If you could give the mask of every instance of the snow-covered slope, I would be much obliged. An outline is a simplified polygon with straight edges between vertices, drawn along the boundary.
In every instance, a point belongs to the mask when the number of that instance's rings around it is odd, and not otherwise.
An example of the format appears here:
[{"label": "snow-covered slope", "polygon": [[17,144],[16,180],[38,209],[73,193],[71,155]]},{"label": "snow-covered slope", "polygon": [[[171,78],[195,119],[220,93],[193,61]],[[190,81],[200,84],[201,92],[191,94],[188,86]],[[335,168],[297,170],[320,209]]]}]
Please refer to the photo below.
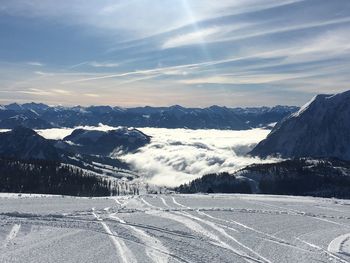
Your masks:
[{"label": "snow-covered slope", "polygon": [[183,262],[200,263],[206,262],[215,263],[301,263],[322,262],[347,263],[350,259],[347,248],[349,235],[350,202],[346,200],[292,197],[284,196],[230,195],[161,195],[131,196],[104,198],[76,198],[56,196],[32,196],[24,195],[17,197],[7,194],[0,196],[0,262],[33,263],[71,263],[75,262],[132,263],[164,262],[175,263]]},{"label": "snow-covered slope", "polygon": [[346,160],[350,160],[350,91],[333,95],[318,95],[314,98],[297,112],[292,114],[275,127],[265,140],[259,143],[250,154],[262,157],[266,157],[270,155],[279,155],[283,157],[333,157]]},{"label": "snow-covered slope", "polygon": [[23,127],[17,127],[9,132],[0,133],[0,155],[17,159],[35,159],[56,160],[56,161],[60,159],[60,151],[54,147],[54,145],[48,140],[39,135],[34,131],[30,129]]},{"label": "snow-covered slope", "polygon": [[[0,133],[0,156],[6,159],[21,160],[30,160],[37,159],[55,161],[79,167],[95,174],[111,176],[119,178],[134,178],[136,174],[129,172],[129,166],[117,158],[111,158],[103,154],[109,155],[116,145],[123,146],[127,149],[134,149],[139,142],[133,130],[126,129],[127,131],[123,133],[123,128],[106,132],[101,131],[102,137],[95,141],[94,140],[82,141],[88,145],[81,147],[73,142],[69,143],[61,140],[52,140],[46,139],[31,129],[19,126],[12,130]],[[118,132],[122,132],[123,138],[117,136]],[[139,137],[141,133],[149,141],[149,137],[140,132]],[[87,136],[87,139],[91,139],[91,136]],[[102,154],[101,156],[95,153]]]},{"label": "snow-covered slope", "polygon": [[113,153],[133,151],[149,143],[151,138],[137,129],[121,127],[115,129],[107,131],[94,130],[76,129],[70,135],[65,137],[63,140],[69,143],[71,149],[75,150],[76,152],[81,153],[109,155]]}]

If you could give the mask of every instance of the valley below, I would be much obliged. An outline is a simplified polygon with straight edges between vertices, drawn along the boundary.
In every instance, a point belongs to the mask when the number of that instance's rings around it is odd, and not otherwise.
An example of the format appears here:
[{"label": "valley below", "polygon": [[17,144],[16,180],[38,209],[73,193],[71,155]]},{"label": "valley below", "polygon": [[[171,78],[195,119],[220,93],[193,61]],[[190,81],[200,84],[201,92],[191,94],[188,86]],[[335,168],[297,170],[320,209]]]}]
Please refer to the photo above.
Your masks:
[{"label": "valley below", "polygon": [[350,201],[345,200],[304,197],[258,195],[225,195],[221,194],[207,195],[150,195],[92,198],[61,196],[16,194],[2,193],[0,197],[0,262],[107,262],[257,262],[261,263],[282,262],[350,262],[349,240],[350,226]]},{"label": "valley below", "polygon": [[[52,140],[55,147],[60,150],[63,144],[74,149],[69,148],[68,158],[59,161],[63,163],[68,163],[91,171],[95,174],[106,177],[107,176],[121,180],[146,183],[157,186],[175,187],[188,182],[209,173],[232,172],[254,163],[269,163],[278,161],[278,158],[262,159],[248,156],[247,153],[270,133],[270,129],[257,128],[248,130],[237,130],[193,129],[143,128],[134,129],[141,134],[150,138],[148,142],[131,151],[107,150],[103,153],[97,152],[93,149],[106,149],[117,138],[111,138],[106,141],[95,139],[92,135],[97,137],[94,133],[108,134],[108,132],[121,130],[125,132],[134,130],[131,128],[115,127],[104,125],[97,126],[80,126],[73,128],[62,128],[36,129],[36,133],[46,140]],[[82,129],[86,133],[82,139],[73,142],[71,134],[78,133]],[[124,145],[129,146],[135,138],[130,136],[125,139]],[[1,135],[9,130],[0,130]],[[90,147],[84,148],[83,142]]]}]

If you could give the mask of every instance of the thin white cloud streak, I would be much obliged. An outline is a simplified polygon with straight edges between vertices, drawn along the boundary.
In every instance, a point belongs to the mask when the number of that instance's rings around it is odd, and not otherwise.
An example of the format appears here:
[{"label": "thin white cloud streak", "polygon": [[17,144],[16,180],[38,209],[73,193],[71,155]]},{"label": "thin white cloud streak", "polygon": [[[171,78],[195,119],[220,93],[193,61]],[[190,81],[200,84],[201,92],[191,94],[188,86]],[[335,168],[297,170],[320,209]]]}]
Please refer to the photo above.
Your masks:
[{"label": "thin white cloud streak", "polygon": [[118,63],[113,62],[109,62],[103,61],[105,62],[91,61],[85,61],[68,67],[68,69],[72,69],[84,66],[88,66],[96,68],[114,68],[120,66],[120,64]]},{"label": "thin white cloud streak", "polygon": [[[25,94],[29,94],[39,96],[66,96],[74,94],[70,91],[61,89],[46,89],[30,88],[26,90],[18,90],[17,92]],[[13,90],[12,92],[14,92]]]},{"label": "thin white cloud streak", "polygon": [[234,84],[238,85],[243,84],[264,84],[271,83],[279,81],[285,81],[295,79],[303,78],[313,76],[309,74],[300,73],[302,74],[257,74],[249,76],[245,75],[241,76],[235,75],[232,76],[228,75],[218,75],[209,77],[205,77],[195,78],[184,80],[179,81],[179,83],[192,85],[197,84]]},{"label": "thin white cloud streak", "polygon": [[253,163],[268,162],[276,161],[275,159],[265,160],[243,156],[256,144],[267,136],[270,130],[257,129],[245,131],[200,130],[176,129],[144,128],[139,129],[153,138],[150,144],[142,148],[138,152],[121,157],[126,161],[136,170],[142,175],[147,178],[150,183],[158,185],[177,186],[199,177],[205,174],[225,171],[232,172]]},{"label": "thin white cloud streak", "polygon": [[107,62],[103,62],[91,61],[93,62],[88,62],[87,64],[93,67],[102,68],[112,68],[117,67],[120,65],[117,63]]},{"label": "thin white cloud streak", "polygon": [[[53,96],[58,95],[54,93],[46,90],[43,90],[34,88],[30,88],[27,90],[21,90],[17,91],[17,92],[25,94],[40,96]],[[11,91],[12,93],[14,92],[12,91]]]},{"label": "thin white cloud streak", "polygon": [[176,66],[169,67],[157,68],[143,70],[139,70],[122,73],[113,74],[94,77],[88,78],[79,79],[67,81],[64,81],[60,84],[70,84],[74,83],[92,81],[104,79],[124,77],[138,75],[153,75],[153,74],[157,75],[157,73],[162,73],[166,74],[168,70],[172,71],[178,69],[195,67],[196,66],[201,64],[203,63],[198,63],[200,64],[191,64]]},{"label": "thin white cloud streak", "polygon": [[[131,77],[135,75],[146,75],[152,77],[158,77],[162,75],[173,75],[186,76],[190,71],[198,72],[204,67],[211,67],[226,63],[242,61],[249,59],[267,59],[285,57],[284,62],[278,65],[286,65],[290,63],[298,61],[299,63],[315,61],[336,56],[343,52],[348,52],[349,47],[349,43],[346,39],[347,34],[341,34],[341,32],[336,32],[335,34],[327,33],[320,36],[315,40],[311,41],[307,39],[295,46],[277,49],[270,51],[259,51],[256,53],[252,52],[248,55],[244,55],[225,59],[213,60],[204,62],[166,67],[127,72],[79,79],[74,80],[64,81],[60,84],[69,84],[83,82],[93,81],[112,78],[116,78]],[[252,75],[248,75],[240,81],[235,81],[226,77],[218,76],[208,76],[202,79],[208,81],[200,81],[200,79],[187,79],[179,80],[180,83],[189,84],[212,83],[252,84],[265,83],[278,80],[284,80],[303,77],[305,74],[290,76],[286,73],[282,75],[276,74],[272,78],[272,74],[265,76],[256,76]],[[259,82],[255,80],[259,78]],[[250,78],[252,82],[248,82]]]},{"label": "thin white cloud streak", "polygon": [[162,46],[163,49],[178,47],[187,45],[200,44],[201,44],[209,42],[208,37],[212,37],[219,33],[222,33],[222,28],[216,27],[211,27],[213,28],[208,28],[196,31],[181,35],[175,36],[167,40],[166,41]]},{"label": "thin white cloud streak", "polygon": [[[274,29],[270,28],[265,28],[257,23],[255,29],[254,27],[244,32],[240,30],[239,34],[235,34],[235,31],[243,28],[237,28],[236,30],[230,31],[226,34],[222,34],[218,37],[212,37],[206,39],[206,43],[231,42],[247,39],[249,38],[264,37],[274,34],[286,33],[294,31],[299,31],[303,30],[335,25],[348,23],[350,22],[350,18],[340,18],[342,19],[337,19],[326,21],[320,21],[303,24],[283,27],[278,27]],[[180,47],[186,45],[197,44],[197,41],[182,41],[184,42],[178,41],[178,43],[175,42],[171,47]],[[166,45],[170,40],[170,44],[172,39],[170,39],[163,44]],[[218,27],[216,33],[221,32]],[[222,26],[223,30],[226,26]],[[237,35],[232,37],[231,35]],[[203,31],[205,32],[205,28]]]},{"label": "thin white cloud streak", "polygon": [[[200,67],[204,67],[213,66],[221,64],[249,59],[254,58],[258,58],[261,56],[265,56],[268,54],[272,54],[275,52],[264,52],[252,55],[237,57],[230,58],[197,63],[180,65],[167,67],[154,68],[150,69],[132,71],[121,73],[112,74],[99,76],[95,77],[78,79],[74,80],[64,81],[60,84],[69,84],[83,82],[93,81],[112,78],[117,78],[138,75],[151,75],[158,76],[163,74],[166,75],[175,75],[176,72],[181,72],[181,75],[186,75],[189,70],[197,69]],[[179,71],[182,69],[187,71]],[[186,74],[183,73],[186,72]]]},{"label": "thin white cloud streak", "polygon": [[101,95],[94,93],[87,93],[83,95],[85,96],[95,98],[101,97],[99,96]]},{"label": "thin white cloud streak", "polygon": [[39,71],[35,71],[34,73],[41,76],[45,76],[49,77],[54,76],[97,76],[102,74],[100,73],[82,72],[49,72]]},{"label": "thin white cloud streak", "polygon": [[45,64],[39,62],[33,61],[31,62],[27,62],[26,64],[33,66],[37,66],[41,67],[45,65]]},{"label": "thin white cloud streak", "polygon": [[71,91],[60,89],[52,89],[53,92],[64,95],[71,95]]}]

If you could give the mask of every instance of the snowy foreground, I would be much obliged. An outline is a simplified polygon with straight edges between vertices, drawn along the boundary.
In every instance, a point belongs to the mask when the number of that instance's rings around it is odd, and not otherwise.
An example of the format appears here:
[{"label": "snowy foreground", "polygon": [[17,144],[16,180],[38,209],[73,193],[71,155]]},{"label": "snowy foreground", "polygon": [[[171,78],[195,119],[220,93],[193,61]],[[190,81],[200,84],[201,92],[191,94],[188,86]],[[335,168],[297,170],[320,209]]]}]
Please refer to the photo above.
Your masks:
[{"label": "snowy foreground", "polygon": [[33,196],[2,194],[0,198],[0,262],[173,262],[350,262],[350,201],[344,200],[294,197],[243,195],[169,195],[105,198],[79,198],[55,196]]}]

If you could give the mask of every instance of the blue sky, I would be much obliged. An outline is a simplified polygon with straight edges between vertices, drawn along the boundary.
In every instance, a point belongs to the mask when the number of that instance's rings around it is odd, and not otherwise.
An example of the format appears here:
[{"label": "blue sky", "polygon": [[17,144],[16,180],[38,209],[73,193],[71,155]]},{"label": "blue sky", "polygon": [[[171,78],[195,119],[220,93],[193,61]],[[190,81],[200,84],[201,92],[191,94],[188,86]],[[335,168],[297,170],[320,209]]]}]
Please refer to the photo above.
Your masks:
[{"label": "blue sky", "polygon": [[176,104],[203,107],[215,104],[229,106],[253,106],[282,104],[301,105],[318,93],[333,93],[350,89],[350,0],[127,0],[61,0],[12,0],[0,2],[0,103],[33,101],[54,104],[75,105],[106,104],[124,106],[136,106],[140,105],[163,106]]}]

